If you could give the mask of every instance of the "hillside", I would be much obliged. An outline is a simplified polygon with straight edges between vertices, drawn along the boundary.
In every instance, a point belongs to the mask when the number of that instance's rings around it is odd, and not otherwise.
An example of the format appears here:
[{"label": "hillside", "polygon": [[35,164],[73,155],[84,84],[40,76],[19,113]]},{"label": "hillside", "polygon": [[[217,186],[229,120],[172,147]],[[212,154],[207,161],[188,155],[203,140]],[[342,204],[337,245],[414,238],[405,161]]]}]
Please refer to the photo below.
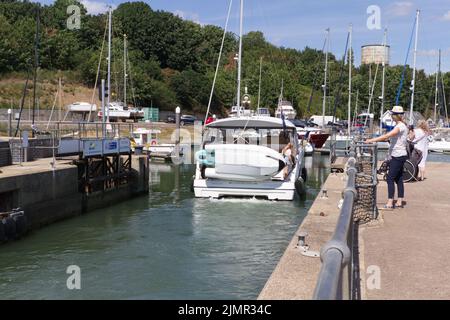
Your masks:
[{"label": "hillside", "polygon": [[[178,105],[190,112],[202,113],[206,110],[223,32],[220,27],[199,24],[183,20],[169,12],[155,11],[146,3],[142,2],[121,3],[113,13],[113,32],[112,95],[118,99],[123,98],[123,35],[127,34],[129,63],[128,102],[143,107],[156,106],[163,110],[171,110]],[[89,15],[84,9],[81,30],[68,30],[66,26],[66,9],[69,4],[83,5],[74,0],[56,0],[52,5],[42,6],[27,1],[7,0],[0,4],[0,108],[8,107],[11,100],[19,101],[28,71],[33,72],[36,11],[40,12],[38,95],[42,108],[51,107],[59,76],[64,80],[64,104],[80,100],[90,102],[105,34],[106,18],[105,14]],[[320,85],[323,81],[324,52],[306,47],[302,50],[277,47],[269,43],[261,32],[253,31],[243,37],[243,89],[247,86],[255,108],[257,100],[260,58],[264,59],[261,92],[261,106],[275,108],[283,80],[285,98],[292,101],[300,116],[321,112],[322,108]],[[212,112],[222,114],[235,103],[236,89],[236,65],[234,59],[239,44],[234,34],[228,33],[226,37],[222,62],[212,103]],[[342,61],[331,55],[330,60],[330,95],[328,99],[328,113],[336,107],[336,115],[342,117],[347,113],[347,65],[342,65]],[[419,111],[430,114],[434,101],[434,78],[419,70],[417,77],[416,105]],[[353,67],[353,102],[359,90],[359,108],[365,108],[368,102],[369,67]],[[394,102],[403,67],[393,66],[387,69],[386,103],[391,106]],[[409,87],[412,71],[408,66],[400,103],[406,107],[409,103]],[[100,78],[106,78],[106,58],[104,49],[100,69]],[[308,101],[313,85],[315,92],[311,109],[307,110]],[[380,70],[374,96],[380,96]],[[450,74],[444,76],[446,86],[450,85]],[[375,109],[379,109],[379,101],[375,101]],[[28,95],[32,92],[30,84]]]}]

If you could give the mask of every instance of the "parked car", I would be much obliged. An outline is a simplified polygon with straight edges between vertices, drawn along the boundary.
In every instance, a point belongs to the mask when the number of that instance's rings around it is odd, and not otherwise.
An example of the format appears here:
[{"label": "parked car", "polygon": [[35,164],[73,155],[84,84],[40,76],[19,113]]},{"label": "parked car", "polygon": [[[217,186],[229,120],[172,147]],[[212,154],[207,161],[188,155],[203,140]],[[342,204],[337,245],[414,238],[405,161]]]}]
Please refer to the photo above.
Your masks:
[{"label": "parked car", "polygon": [[176,119],[174,115],[171,115],[167,117],[166,122],[167,123],[176,123]]},{"label": "parked car", "polygon": [[195,116],[191,115],[182,115],[180,119],[180,125],[182,126],[190,124],[194,124],[197,119]]}]

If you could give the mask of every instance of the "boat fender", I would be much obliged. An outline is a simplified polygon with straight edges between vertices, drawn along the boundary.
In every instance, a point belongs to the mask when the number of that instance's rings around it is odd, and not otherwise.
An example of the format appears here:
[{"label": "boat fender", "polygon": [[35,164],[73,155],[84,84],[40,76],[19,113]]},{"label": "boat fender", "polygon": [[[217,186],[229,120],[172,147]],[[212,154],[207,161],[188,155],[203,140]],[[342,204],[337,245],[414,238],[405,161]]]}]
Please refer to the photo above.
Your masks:
[{"label": "boat fender", "polygon": [[0,243],[5,242],[7,240],[6,236],[5,229],[3,221],[5,219],[1,219],[0,222]]},{"label": "boat fender", "polygon": [[13,217],[14,222],[15,220],[16,229],[16,233],[18,237],[20,237],[25,234],[27,227],[27,225],[26,216],[22,213],[18,214],[15,214]]},{"label": "boat fender", "polygon": [[10,240],[14,239],[16,236],[16,226],[15,222],[12,217],[9,216],[4,219],[3,220],[5,230],[5,234],[7,239]]},{"label": "boat fender", "polygon": [[306,168],[302,168],[301,175],[301,177],[305,183],[307,180],[307,170]]},{"label": "boat fender", "polygon": [[214,158],[214,153],[209,152],[205,150],[201,150],[196,153],[196,161],[202,165],[211,167],[214,166],[215,163]]},{"label": "boat fender", "polygon": [[304,181],[302,177],[300,177],[296,180],[295,184],[295,188],[296,190],[298,195],[300,196],[304,195],[306,190],[305,189],[305,185]]},{"label": "boat fender", "polygon": [[194,189],[194,184],[195,176],[196,175],[192,176],[191,183],[191,189],[190,187],[191,191],[192,192],[196,191]]}]

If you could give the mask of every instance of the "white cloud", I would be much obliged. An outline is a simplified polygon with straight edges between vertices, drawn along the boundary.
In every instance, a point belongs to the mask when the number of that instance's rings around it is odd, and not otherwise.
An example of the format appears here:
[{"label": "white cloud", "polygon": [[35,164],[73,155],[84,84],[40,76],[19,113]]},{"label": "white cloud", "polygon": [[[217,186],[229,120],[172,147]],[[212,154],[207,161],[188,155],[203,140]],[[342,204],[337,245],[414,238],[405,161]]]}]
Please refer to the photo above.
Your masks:
[{"label": "white cloud", "polygon": [[200,21],[200,18],[198,14],[196,13],[192,13],[179,10],[175,10],[174,13],[174,14],[182,19],[191,21],[198,24],[203,25]]},{"label": "white cloud", "polygon": [[444,14],[443,19],[447,21],[450,21],[450,10],[448,11]]},{"label": "white cloud", "polygon": [[[90,0],[81,0],[80,2],[84,5],[88,13],[94,15],[106,12],[107,11],[109,7],[108,3],[100,1]],[[113,5],[112,5],[113,10],[117,6]]]},{"label": "white cloud", "polygon": [[414,5],[412,2],[404,1],[398,1],[400,2],[395,2],[388,7],[388,13],[393,16],[406,16],[411,14],[414,10]]}]

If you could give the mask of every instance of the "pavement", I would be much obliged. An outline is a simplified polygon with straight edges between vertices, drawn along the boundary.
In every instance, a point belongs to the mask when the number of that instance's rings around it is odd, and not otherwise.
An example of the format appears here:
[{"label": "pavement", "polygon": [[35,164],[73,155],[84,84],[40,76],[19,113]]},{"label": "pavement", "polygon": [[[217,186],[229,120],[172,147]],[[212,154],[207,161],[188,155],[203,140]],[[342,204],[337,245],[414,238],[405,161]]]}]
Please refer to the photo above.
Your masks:
[{"label": "pavement", "polygon": [[[450,163],[427,163],[427,180],[420,182],[409,183],[405,185],[405,198],[407,205],[402,209],[395,209],[391,211],[381,211],[379,221],[373,225],[360,228],[360,256],[362,281],[361,286],[363,299],[378,299],[382,300],[403,299],[407,300],[416,299],[450,299]],[[378,207],[382,206],[387,198],[387,187],[385,181],[380,181],[378,189]]]}]

